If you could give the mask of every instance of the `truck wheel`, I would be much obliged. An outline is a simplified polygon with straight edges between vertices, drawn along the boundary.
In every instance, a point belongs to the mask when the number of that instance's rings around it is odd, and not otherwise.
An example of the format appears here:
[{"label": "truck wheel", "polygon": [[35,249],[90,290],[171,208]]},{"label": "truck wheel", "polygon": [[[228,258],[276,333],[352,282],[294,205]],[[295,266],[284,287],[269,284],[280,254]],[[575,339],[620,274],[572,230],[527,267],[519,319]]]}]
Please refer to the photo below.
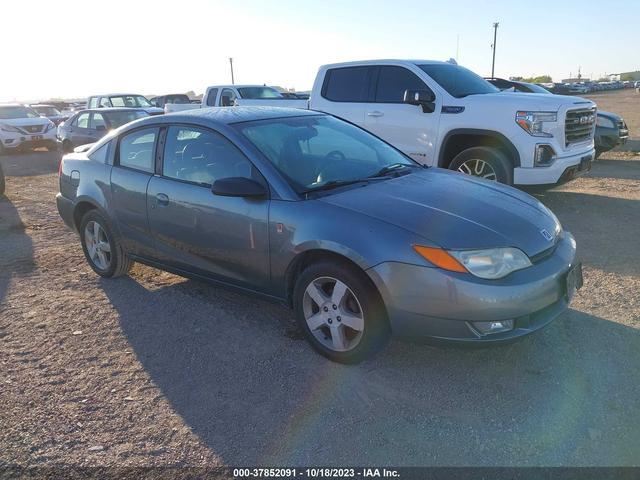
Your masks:
[{"label": "truck wheel", "polygon": [[463,151],[456,156],[449,165],[449,169],[458,171],[463,173],[493,181],[495,181],[509,185],[513,185],[513,167],[505,155],[496,149],[485,147],[474,147]]},{"label": "truck wheel", "polygon": [[308,267],[299,275],[294,287],[293,298],[296,321],[309,342],[316,351],[333,361],[343,363],[356,363],[362,361],[383,346],[390,333],[386,312],[384,305],[375,287],[366,275],[354,266],[333,261],[322,261]]}]

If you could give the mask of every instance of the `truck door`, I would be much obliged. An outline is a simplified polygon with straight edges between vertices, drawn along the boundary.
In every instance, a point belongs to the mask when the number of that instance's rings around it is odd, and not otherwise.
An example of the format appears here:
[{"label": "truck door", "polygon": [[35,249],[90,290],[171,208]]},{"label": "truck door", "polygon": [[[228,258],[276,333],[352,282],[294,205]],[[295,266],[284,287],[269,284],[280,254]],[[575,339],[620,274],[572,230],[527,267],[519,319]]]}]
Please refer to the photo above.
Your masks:
[{"label": "truck door", "polygon": [[436,98],[436,107],[433,113],[424,113],[420,106],[405,104],[403,100],[405,91],[409,89],[418,90],[431,90],[417,75],[405,67],[389,65],[382,65],[378,67],[373,81],[374,87],[374,102],[369,104],[365,116],[365,128],[390,143],[421,164],[433,165],[437,164],[435,157],[435,144],[437,137],[440,115],[441,99]]}]

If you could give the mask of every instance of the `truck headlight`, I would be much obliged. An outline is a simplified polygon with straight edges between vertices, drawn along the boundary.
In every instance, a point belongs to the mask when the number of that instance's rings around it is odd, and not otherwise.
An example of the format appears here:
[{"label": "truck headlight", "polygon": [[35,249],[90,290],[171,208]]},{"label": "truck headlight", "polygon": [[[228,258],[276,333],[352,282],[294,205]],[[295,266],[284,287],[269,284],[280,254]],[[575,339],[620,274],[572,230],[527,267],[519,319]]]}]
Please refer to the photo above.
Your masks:
[{"label": "truck headlight", "polygon": [[56,126],[53,124],[55,123],[51,122],[45,127],[44,133],[45,131],[45,133],[49,131]]},{"label": "truck headlight", "polygon": [[502,278],[515,271],[526,268],[532,265],[530,260],[525,253],[516,248],[508,247],[504,248],[499,248],[483,250],[457,251],[448,252],[461,263],[469,272],[478,277],[486,279],[497,279]]},{"label": "truck headlight", "polygon": [[610,119],[601,115],[597,115],[596,121],[596,125],[599,127],[606,128],[614,128],[615,126],[614,122]]},{"label": "truck headlight", "polygon": [[547,131],[549,127],[548,123],[553,123],[557,122],[557,112],[543,112],[517,111],[515,120],[517,124],[531,135],[538,137],[552,137],[553,135]]}]

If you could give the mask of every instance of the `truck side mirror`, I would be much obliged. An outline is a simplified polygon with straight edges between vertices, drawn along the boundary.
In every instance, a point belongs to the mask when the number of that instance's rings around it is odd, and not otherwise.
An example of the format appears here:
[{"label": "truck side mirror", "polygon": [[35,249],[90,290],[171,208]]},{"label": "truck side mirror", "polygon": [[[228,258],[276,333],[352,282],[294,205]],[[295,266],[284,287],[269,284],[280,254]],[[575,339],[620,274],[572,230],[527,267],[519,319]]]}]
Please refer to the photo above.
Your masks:
[{"label": "truck side mirror", "polygon": [[421,106],[424,113],[432,113],[435,109],[435,94],[430,90],[425,89],[421,90],[405,90],[403,101],[408,104],[412,105]]}]

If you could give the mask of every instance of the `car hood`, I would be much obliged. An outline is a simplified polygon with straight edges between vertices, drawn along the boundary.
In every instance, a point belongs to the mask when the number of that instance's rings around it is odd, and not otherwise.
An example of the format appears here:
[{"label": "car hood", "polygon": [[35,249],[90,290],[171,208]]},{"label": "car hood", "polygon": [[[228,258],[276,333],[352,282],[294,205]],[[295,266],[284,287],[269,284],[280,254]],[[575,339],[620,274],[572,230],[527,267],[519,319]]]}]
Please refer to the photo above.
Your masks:
[{"label": "car hood", "polygon": [[0,123],[12,126],[20,127],[22,126],[43,125],[47,125],[52,122],[48,118],[40,117],[35,118],[27,118],[5,119],[0,119]]},{"label": "car hood", "polygon": [[502,91],[501,92],[477,95],[471,95],[465,98],[465,104],[472,106],[486,106],[486,108],[494,108],[499,105],[512,106],[518,110],[549,111],[557,111],[563,106],[579,105],[584,106],[596,106],[590,100],[574,96],[558,95],[539,93],[531,93]]},{"label": "car hood", "polygon": [[[427,170],[387,180],[373,182],[362,188],[354,188],[322,197],[318,200],[375,218],[402,228],[426,239],[446,249],[476,249],[500,247],[517,247],[532,257],[553,246],[562,229],[554,214],[533,197],[513,188],[500,184],[441,169],[432,168]],[[545,237],[546,232],[551,235],[551,240]]]},{"label": "car hood", "polygon": [[164,109],[156,107],[144,107],[143,109],[150,115],[157,115],[164,114]]}]

